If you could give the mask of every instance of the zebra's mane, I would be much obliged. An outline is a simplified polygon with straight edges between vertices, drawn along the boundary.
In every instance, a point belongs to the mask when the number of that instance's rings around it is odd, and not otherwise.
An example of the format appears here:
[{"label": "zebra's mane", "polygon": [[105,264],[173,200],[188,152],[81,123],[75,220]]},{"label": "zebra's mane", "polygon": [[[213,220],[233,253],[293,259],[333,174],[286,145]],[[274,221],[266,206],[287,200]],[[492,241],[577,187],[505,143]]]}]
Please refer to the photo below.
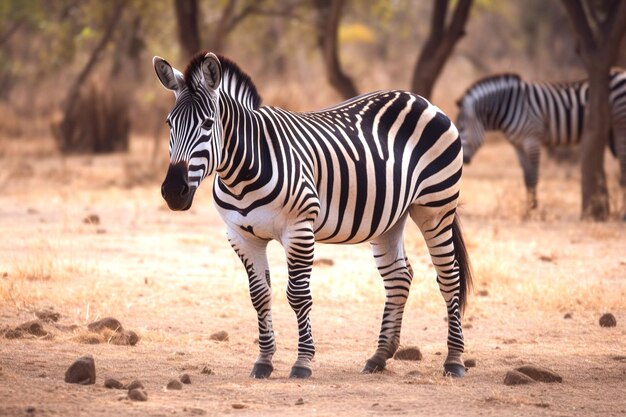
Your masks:
[{"label": "zebra's mane", "polygon": [[[221,92],[226,94],[250,109],[257,109],[261,104],[262,99],[257,90],[249,75],[244,72],[237,64],[222,55],[216,54],[220,62],[222,70],[222,79],[220,88]],[[208,51],[201,51],[194,56],[189,63],[184,72],[185,83],[190,90],[194,91],[201,76],[201,65]]]},{"label": "zebra's mane", "polygon": [[517,83],[522,81],[521,77],[515,73],[503,73],[501,74],[493,75],[482,78],[475,82],[468,88],[464,94],[464,96],[470,93],[477,88],[486,86],[490,84],[499,85],[505,85],[509,84],[513,82]]}]

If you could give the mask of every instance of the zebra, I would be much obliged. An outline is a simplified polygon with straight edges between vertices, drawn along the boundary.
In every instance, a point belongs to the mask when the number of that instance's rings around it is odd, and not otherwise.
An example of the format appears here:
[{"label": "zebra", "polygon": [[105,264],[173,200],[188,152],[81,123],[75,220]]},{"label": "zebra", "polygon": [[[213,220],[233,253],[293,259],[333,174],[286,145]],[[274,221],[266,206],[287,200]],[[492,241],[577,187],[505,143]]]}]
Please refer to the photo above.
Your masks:
[{"label": "zebra", "polygon": [[[522,169],[527,193],[528,208],[533,209],[537,207],[536,189],[537,185],[541,145],[553,147],[579,144],[581,137],[587,98],[588,84],[586,80],[564,83],[526,82],[517,74],[506,73],[488,77],[478,81],[470,87],[458,101],[459,111],[457,122],[463,146],[464,163],[469,163],[484,141],[484,131],[502,131],[514,147]],[[612,130],[609,146],[612,152],[619,160],[621,172],[620,183],[626,212],[626,71],[612,70],[610,77],[610,98]]]},{"label": "zebra", "polygon": [[225,223],[228,240],[247,272],[251,301],[257,313],[259,354],[250,374],[251,378],[268,378],[273,371],[272,358],[276,350],[271,311],[272,294],[266,247],[269,241],[276,240],[284,247],[288,266],[287,300],[295,313],[299,330],[297,357],[289,376],[294,379],[312,376],[311,361],[315,353],[309,314],[313,306],[309,284],[314,256],[314,243],[353,244],[369,241],[378,270],[384,281],[386,297],[377,350],[366,362],[362,373],[381,372],[398,347],[403,313],[413,274],[403,244],[403,230],[408,217],[417,224],[426,241],[437,275],[437,281],[447,306],[448,330],[448,352],[444,365],[444,373],[456,377],[464,376],[462,356],[464,345],[461,316],[472,280],[469,260],[456,213],[462,167],[462,146],[456,127],[442,112],[422,97],[403,91],[383,91],[365,94],[324,110],[298,113],[261,105],[261,99],[250,77],[228,58],[205,51],[194,55],[183,74],[159,56],[153,59],[154,69],[162,85],[175,94],[175,103],[167,118],[170,129],[170,164],[160,191],[171,211],[191,208],[195,192],[204,178],[214,173],[213,186],[214,204]]}]

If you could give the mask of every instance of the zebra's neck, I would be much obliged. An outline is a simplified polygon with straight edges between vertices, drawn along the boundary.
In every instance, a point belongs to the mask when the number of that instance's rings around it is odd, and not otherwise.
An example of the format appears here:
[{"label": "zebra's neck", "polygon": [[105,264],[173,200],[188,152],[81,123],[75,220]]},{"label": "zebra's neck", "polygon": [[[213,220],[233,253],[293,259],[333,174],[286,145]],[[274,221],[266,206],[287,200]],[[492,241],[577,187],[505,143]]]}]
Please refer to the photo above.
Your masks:
[{"label": "zebra's neck", "polygon": [[220,148],[220,160],[217,169],[217,173],[222,183],[235,191],[235,189],[242,187],[257,178],[260,174],[262,157],[266,154],[264,149],[266,145],[263,141],[263,132],[261,120],[255,110],[250,108],[228,94],[221,94],[219,101],[221,126],[222,130]]},{"label": "zebra's neck", "polygon": [[517,107],[524,98],[524,83],[516,76],[507,75],[497,78],[490,79],[480,82],[471,88],[466,94],[469,98],[469,104],[472,108],[476,118],[482,125],[485,130],[501,130],[505,132],[510,122],[507,117],[512,113],[508,110]]}]

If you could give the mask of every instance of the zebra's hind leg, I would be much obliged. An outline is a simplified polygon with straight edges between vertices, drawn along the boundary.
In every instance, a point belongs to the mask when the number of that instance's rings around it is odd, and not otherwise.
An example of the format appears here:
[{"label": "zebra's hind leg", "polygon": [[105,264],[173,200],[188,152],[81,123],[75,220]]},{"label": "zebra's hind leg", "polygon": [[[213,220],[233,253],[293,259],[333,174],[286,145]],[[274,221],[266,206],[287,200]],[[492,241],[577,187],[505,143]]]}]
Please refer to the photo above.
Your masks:
[{"label": "zebra's hind leg", "polygon": [[444,374],[459,377],[464,376],[465,367],[461,357],[464,350],[464,342],[461,321],[461,311],[463,307],[467,290],[471,282],[468,264],[464,245],[455,215],[455,202],[453,206],[447,205],[443,207],[431,207],[415,205],[410,208],[411,217],[420,229],[425,239],[432,261],[437,273],[437,281],[447,307],[448,335],[447,340],[448,354],[444,364]]},{"label": "zebra's hind leg", "polygon": [[290,374],[290,378],[307,378],[312,375],[311,362],[315,354],[315,349],[312,335],[309,315],[312,307],[312,297],[309,284],[314,254],[314,247],[315,239],[311,222],[307,220],[294,224],[287,232],[283,243],[287,257],[289,279],[287,287],[287,300],[294,311],[298,322],[298,355]]},{"label": "zebra's hind leg", "polygon": [[389,231],[371,242],[374,258],[379,272],[383,279],[386,293],[386,298],[377,350],[367,361],[362,371],[364,373],[382,372],[386,365],[386,360],[393,356],[399,345],[402,321],[404,309],[409,292],[412,278],[412,271],[405,253],[403,241],[403,232],[406,219],[405,217]]},{"label": "zebra's hind leg", "polygon": [[259,336],[259,346],[260,352],[249,377],[261,379],[268,378],[273,370],[272,359],[276,346],[272,324],[271,307],[272,296],[269,269],[266,252],[267,242],[248,234],[244,234],[229,228],[227,233],[229,242],[239,257],[247,272],[249,281],[249,290],[252,303],[257,313]]}]

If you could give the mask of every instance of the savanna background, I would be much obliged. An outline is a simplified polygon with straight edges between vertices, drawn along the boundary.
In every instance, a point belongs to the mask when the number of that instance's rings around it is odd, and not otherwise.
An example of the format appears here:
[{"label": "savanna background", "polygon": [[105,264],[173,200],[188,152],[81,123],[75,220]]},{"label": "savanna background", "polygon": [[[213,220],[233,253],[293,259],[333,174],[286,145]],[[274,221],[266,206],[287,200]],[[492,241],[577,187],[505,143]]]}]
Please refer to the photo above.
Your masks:
[{"label": "savanna background", "polygon": [[[464,2],[420,1],[176,0],[170,1],[0,0],[0,415],[452,415],[488,415],[603,416],[626,415],[626,224],[619,219],[622,208],[617,161],[607,153],[605,164],[611,214],[602,223],[581,219],[581,155],[577,148],[542,155],[538,209],[528,212],[522,176],[512,146],[494,133],[463,173],[460,213],[476,280],[465,318],[466,357],[477,361],[462,380],[441,376],[446,337],[445,308],[423,240],[415,226],[408,229],[405,241],[415,276],[404,319],[402,345],[420,346],[422,361],[390,360],[383,374],[361,375],[360,370],[375,348],[385,294],[367,244],[352,246],[318,245],[312,281],[314,304],[312,322],[317,351],[312,380],[294,381],[286,378],[296,354],[297,326],[285,296],[287,274],[282,247],[269,244],[274,294],[274,323],[278,346],[271,380],[249,380],[248,373],[257,354],[256,314],[249,301],[246,273],[226,241],[223,225],[212,205],[209,181],[199,190],[191,211],[170,213],[158,190],[168,165],[166,115],[174,100],[155,78],[150,58],[158,54],[182,70],[195,47],[219,51],[239,64],[251,76],[266,104],[297,111],[318,109],[342,101],[348,81],[357,93],[389,88],[412,89],[416,63],[432,37],[434,9],[447,4],[446,28]],[[472,1],[464,27],[427,96],[454,120],[457,100],[474,81],[498,72],[516,72],[530,80],[560,81],[584,78],[587,71],[578,54],[577,41],[563,4],[555,0]],[[504,386],[505,372],[523,364],[546,366],[563,376],[563,383]],[[88,331],[87,324],[111,315],[141,336],[135,346],[115,344],[111,333]],[[64,371],[78,356],[94,356],[97,374],[96,385],[65,384]],[[103,388],[106,375],[126,382],[142,380],[149,398],[145,403],[127,400],[126,392]],[[14,329],[44,311],[60,313],[60,318],[19,332]],[[188,372],[192,383],[179,391],[164,389],[168,381]],[[616,317],[617,327],[601,328],[598,318],[609,311]],[[616,48],[615,65],[626,65],[626,45]],[[227,341],[213,340],[212,333],[227,331]],[[434,30],[435,38],[444,39],[447,33]],[[589,0],[587,10],[602,4]]]}]

